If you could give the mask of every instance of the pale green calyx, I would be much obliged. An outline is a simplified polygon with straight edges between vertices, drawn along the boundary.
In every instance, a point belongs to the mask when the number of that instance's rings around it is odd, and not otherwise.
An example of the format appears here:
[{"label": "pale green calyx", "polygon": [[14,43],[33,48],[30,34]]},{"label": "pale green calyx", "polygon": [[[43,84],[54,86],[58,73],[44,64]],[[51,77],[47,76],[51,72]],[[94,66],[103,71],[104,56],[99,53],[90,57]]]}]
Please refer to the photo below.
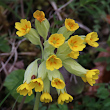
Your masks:
[{"label": "pale green calyx", "polygon": [[42,80],[46,78],[47,73],[46,69],[47,71],[46,66],[46,61],[43,61],[40,65],[38,69],[38,78],[42,78]]},{"label": "pale green calyx", "polygon": [[47,19],[45,17],[45,20],[41,22],[39,22],[36,18],[35,21],[35,26],[40,36],[44,38],[44,42],[47,38],[48,33],[50,26],[50,25]]},{"label": "pale green calyx", "polygon": [[63,35],[65,38],[66,41],[69,37],[71,35],[75,32],[73,31],[66,30],[68,29],[64,26],[60,28],[57,33],[59,34],[63,34]]},{"label": "pale green calyx", "polygon": [[32,44],[37,45],[41,45],[40,38],[36,30],[32,28],[31,28],[28,34],[27,34],[23,37],[26,37]]},{"label": "pale green calyx", "polygon": [[61,80],[61,72],[60,74],[59,70],[55,69],[53,71],[47,70],[49,80],[52,81],[53,78],[60,78]]},{"label": "pale green calyx", "polygon": [[38,59],[37,59],[30,64],[27,68],[24,74],[24,79],[23,83],[26,82],[28,84],[32,79],[31,78],[34,74],[37,78],[38,66],[38,65],[37,61],[41,59],[40,58]]},{"label": "pale green calyx", "polygon": [[68,46],[68,42],[65,42],[64,44],[60,46],[57,50],[57,54],[56,52],[57,57],[61,59],[62,60],[64,60],[68,58],[69,56],[68,55],[71,51],[70,47]]},{"label": "pale green calyx", "polygon": [[53,47],[50,43],[49,45],[48,41],[45,41],[44,44],[44,59],[46,60],[50,55],[54,54],[54,51],[55,47]]},{"label": "pale green calyx", "polygon": [[84,73],[85,75],[87,71],[87,70],[81,66],[81,65],[71,58],[69,58],[63,61],[63,65],[66,69],[67,71],[71,73],[77,75],[75,76],[85,77]]},{"label": "pale green calyx", "polygon": [[45,77],[44,81],[43,79],[44,87],[43,92],[47,92],[50,93],[50,82],[48,78],[49,77]]}]

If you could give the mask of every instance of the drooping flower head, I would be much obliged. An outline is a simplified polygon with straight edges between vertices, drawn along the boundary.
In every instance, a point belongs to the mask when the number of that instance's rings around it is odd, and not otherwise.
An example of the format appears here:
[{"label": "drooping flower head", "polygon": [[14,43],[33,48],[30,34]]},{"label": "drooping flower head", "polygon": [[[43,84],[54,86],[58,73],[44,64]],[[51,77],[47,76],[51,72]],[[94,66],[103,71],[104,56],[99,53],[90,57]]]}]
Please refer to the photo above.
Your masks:
[{"label": "drooping flower head", "polygon": [[29,84],[32,89],[35,88],[36,93],[37,92],[41,92],[42,91],[44,86],[43,82],[41,78],[39,78],[31,80],[30,84]]},{"label": "drooping flower head", "polygon": [[73,19],[66,19],[65,22],[65,28],[66,26],[67,30],[72,31],[74,31],[78,29],[79,27],[80,26],[76,23],[75,22]]},{"label": "drooping flower head", "polygon": [[84,82],[88,82],[92,87],[94,83],[95,85],[96,81],[94,81],[98,79],[99,71],[98,69],[94,69],[92,70],[87,71],[87,74],[86,72],[85,77],[82,77],[82,79]]},{"label": "drooping flower head", "polygon": [[77,59],[79,55],[79,51],[74,52],[76,51],[74,51],[70,51],[72,52],[68,54],[68,56],[74,59]]},{"label": "drooping flower head", "polygon": [[66,38],[62,35],[64,34],[59,34],[55,33],[57,34],[52,34],[49,38],[48,40],[49,44],[53,45],[55,48],[59,48],[59,46],[60,46],[64,43],[65,39]]},{"label": "drooping flower head", "polygon": [[94,47],[98,47],[100,45],[95,41],[98,41],[99,40],[98,35],[96,32],[92,32],[88,34],[87,33],[85,40],[90,46]]},{"label": "drooping flower head", "polygon": [[45,92],[41,95],[40,100],[42,102],[43,102],[47,103],[52,102],[52,98],[50,94],[47,92]]},{"label": "drooping flower head", "polygon": [[29,84],[27,84],[26,82],[22,84],[16,89],[19,94],[20,92],[20,95],[26,96],[28,93],[29,96],[33,93],[31,88],[30,88]]},{"label": "drooping flower head", "polygon": [[58,104],[64,105],[63,104],[65,101],[67,103],[72,102],[73,98],[73,97],[65,92],[64,93],[60,93],[59,97],[58,98]]},{"label": "drooping flower head", "polygon": [[58,89],[62,89],[66,86],[65,85],[64,81],[58,78],[54,78],[51,82],[51,85],[56,88]]},{"label": "drooping flower head", "polygon": [[83,44],[84,40],[82,39],[80,39],[82,38],[77,35],[74,35],[76,36],[72,36],[68,41],[68,44],[71,50],[76,51],[81,51],[85,48],[85,44]]},{"label": "drooping flower head", "polygon": [[[15,23],[15,27],[18,31],[16,33],[19,37],[26,35],[27,33],[29,33],[30,30],[31,29],[31,24],[30,21],[27,21],[26,19],[21,19],[20,22],[17,22]],[[21,22],[21,23],[20,23]]]},{"label": "drooping flower head", "polygon": [[62,62],[60,58],[56,58],[58,57],[55,55],[51,55],[46,61],[46,68],[49,70],[53,71],[55,69],[60,69],[58,68],[62,67]]},{"label": "drooping flower head", "polygon": [[37,19],[40,23],[41,22],[45,20],[45,15],[43,11],[40,11],[38,10],[33,13],[33,17]]}]

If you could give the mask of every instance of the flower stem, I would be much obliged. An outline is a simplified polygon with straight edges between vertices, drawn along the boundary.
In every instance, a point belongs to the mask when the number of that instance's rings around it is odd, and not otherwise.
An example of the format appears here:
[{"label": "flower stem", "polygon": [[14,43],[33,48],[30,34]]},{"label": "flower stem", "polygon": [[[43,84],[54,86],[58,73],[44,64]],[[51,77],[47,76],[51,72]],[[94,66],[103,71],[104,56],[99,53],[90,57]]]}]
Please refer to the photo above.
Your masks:
[{"label": "flower stem", "polygon": [[41,43],[40,47],[41,47],[42,54],[42,58],[43,60],[44,54],[43,47]]},{"label": "flower stem", "polygon": [[35,101],[34,105],[34,109],[32,110],[38,110],[39,106],[40,98],[41,92],[37,92]]}]

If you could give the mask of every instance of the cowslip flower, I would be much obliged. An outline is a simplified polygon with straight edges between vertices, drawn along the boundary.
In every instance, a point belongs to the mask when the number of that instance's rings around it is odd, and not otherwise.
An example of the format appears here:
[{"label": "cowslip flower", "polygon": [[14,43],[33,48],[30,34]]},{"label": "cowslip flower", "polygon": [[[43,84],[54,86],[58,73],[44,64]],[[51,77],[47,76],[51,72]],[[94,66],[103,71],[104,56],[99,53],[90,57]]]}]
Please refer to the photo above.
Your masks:
[{"label": "cowslip flower", "polygon": [[85,44],[83,44],[84,40],[82,39],[80,39],[82,38],[77,35],[74,35],[76,36],[72,36],[68,41],[68,44],[71,50],[76,51],[81,51],[85,48]]},{"label": "cowslip flower", "polygon": [[55,69],[60,69],[58,68],[62,67],[62,62],[60,58],[56,58],[58,57],[55,55],[51,55],[46,61],[46,68],[49,70],[53,71]]},{"label": "cowslip flower", "polygon": [[41,78],[39,78],[31,80],[29,86],[33,89],[34,87],[36,92],[41,92],[42,91],[44,86],[43,82]]},{"label": "cowslip flower", "polygon": [[75,51],[70,51],[72,52],[68,54],[68,56],[74,59],[77,59],[79,55],[79,51],[73,52]]},{"label": "cowslip flower", "polygon": [[[20,22],[17,22],[15,23],[15,27],[18,31],[16,33],[19,37],[26,35],[27,33],[29,33],[30,30],[31,29],[31,24],[30,21],[27,21],[26,19],[21,19]],[[21,22],[21,23],[20,23]]]},{"label": "cowslip flower", "polygon": [[52,34],[49,38],[48,40],[49,44],[53,45],[55,48],[59,48],[59,46],[60,46],[64,43],[65,39],[66,38],[62,35],[64,34],[59,34],[55,33],[57,34]]},{"label": "cowslip flower", "polygon": [[66,26],[67,30],[72,31],[74,31],[78,29],[79,27],[80,26],[76,23],[75,22],[73,19],[66,19],[65,22],[65,28]]},{"label": "cowslip flower", "polygon": [[66,86],[65,85],[64,81],[58,78],[54,78],[51,82],[51,85],[56,88],[58,89],[62,89]]},{"label": "cowslip flower", "polygon": [[26,82],[22,84],[16,89],[19,94],[20,92],[20,95],[26,96],[28,93],[29,96],[33,93],[31,88],[30,88],[29,84],[27,84]]},{"label": "cowslip flower", "polygon": [[92,87],[94,83],[95,85],[96,81],[94,81],[98,79],[99,71],[98,69],[94,69],[92,70],[88,70],[86,74],[85,73],[85,77],[82,77],[82,79],[84,82],[88,82]]},{"label": "cowslip flower", "polygon": [[45,20],[45,15],[43,11],[40,11],[38,10],[33,13],[33,17],[37,19],[40,23],[41,22]]},{"label": "cowslip flower", "polygon": [[73,98],[73,97],[65,92],[64,93],[60,93],[59,97],[58,98],[58,104],[64,105],[63,104],[65,101],[67,103],[72,102]]},{"label": "cowslip flower", "polygon": [[98,47],[100,45],[95,41],[98,41],[99,40],[98,35],[96,32],[92,32],[88,34],[87,33],[85,40],[90,46],[94,47]]},{"label": "cowslip flower", "polygon": [[52,102],[52,98],[50,94],[47,92],[45,92],[41,95],[40,100],[42,102],[43,102],[47,103]]}]

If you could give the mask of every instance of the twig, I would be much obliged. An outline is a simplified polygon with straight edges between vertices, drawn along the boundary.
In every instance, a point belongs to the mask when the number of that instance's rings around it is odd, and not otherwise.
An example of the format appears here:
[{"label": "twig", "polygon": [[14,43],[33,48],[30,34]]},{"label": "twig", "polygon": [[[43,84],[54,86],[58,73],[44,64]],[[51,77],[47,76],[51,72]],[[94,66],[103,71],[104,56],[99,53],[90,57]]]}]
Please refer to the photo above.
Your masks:
[{"label": "twig", "polygon": [[59,11],[68,5],[72,2],[73,2],[73,0],[69,0],[68,2],[61,6],[58,10]]},{"label": "twig", "polygon": [[[57,9],[57,6],[55,2],[50,0],[50,2],[55,11],[54,14],[57,14],[59,18],[60,22],[62,18],[61,17],[60,19],[61,15],[59,15],[59,13],[61,10],[62,9],[72,2],[74,0],[71,0],[64,4],[64,5]],[[53,17],[53,15],[51,15],[48,20],[52,19]]]},{"label": "twig", "polygon": [[22,110],[23,105],[26,98],[26,96],[24,96],[19,106],[18,110]]},{"label": "twig", "polygon": [[[6,76],[8,73],[6,69],[7,68],[3,68],[4,72]],[[2,68],[4,65],[4,64],[1,60],[1,62]]]},{"label": "twig", "polygon": [[[72,2],[74,1],[72,0],[69,1],[59,8],[57,8],[57,6],[55,2],[50,0],[50,2],[55,11],[54,14],[57,14],[58,17],[61,22],[62,18],[59,12],[62,10],[60,9],[62,9]],[[79,27],[88,32],[92,32],[92,30],[86,26],[81,23],[77,21],[76,21],[79,25]],[[51,15],[48,20],[49,20],[54,17],[52,16],[54,15]]]},{"label": "twig", "polygon": [[62,20],[62,18],[58,10],[57,6],[55,2],[50,0],[50,3],[54,9],[56,14],[57,14],[58,17],[61,22]]},{"label": "twig", "polygon": [[14,43],[12,46],[11,55],[10,56],[3,66],[1,67],[0,72],[4,69],[13,56],[14,55],[14,51],[15,47],[14,49]]},{"label": "twig", "polygon": [[14,59],[14,61],[12,65],[8,71],[10,73],[12,70],[17,60],[18,56],[18,55],[16,47],[14,53],[15,54]]},{"label": "twig", "polygon": [[86,26],[81,23],[77,21],[76,22],[78,23],[79,27],[88,32],[92,32],[92,30]]},{"label": "twig", "polygon": [[[38,54],[35,52],[20,52],[22,53],[18,53],[18,55],[25,55],[32,56],[36,56]],[[1,53],[0,56],[7,56],[11,55],[11,53]]]},{"label": "twig", "polygon": [[15,40],[12,44],[12,48],[10,56],[3,66],[0,68],[0,73],[3,69],[3,67],[4,69],[13,56],[15,54],[15,59],[15,60],[12,67],[14,67],[15,64],[17,60],[17,55],[16,57],[17,54],[16,55],[15,52],[17,53],[17,48],[18,48],[21,43],[22,42],[26,40],[26,38],[23,39],[18,42],[16,48],[15,45]]},{"label": "twig", "polygon": [[24,7],[23,0],[20,0],[21,6],[21,14],[22,18],[25,18],[24,9]]}]

